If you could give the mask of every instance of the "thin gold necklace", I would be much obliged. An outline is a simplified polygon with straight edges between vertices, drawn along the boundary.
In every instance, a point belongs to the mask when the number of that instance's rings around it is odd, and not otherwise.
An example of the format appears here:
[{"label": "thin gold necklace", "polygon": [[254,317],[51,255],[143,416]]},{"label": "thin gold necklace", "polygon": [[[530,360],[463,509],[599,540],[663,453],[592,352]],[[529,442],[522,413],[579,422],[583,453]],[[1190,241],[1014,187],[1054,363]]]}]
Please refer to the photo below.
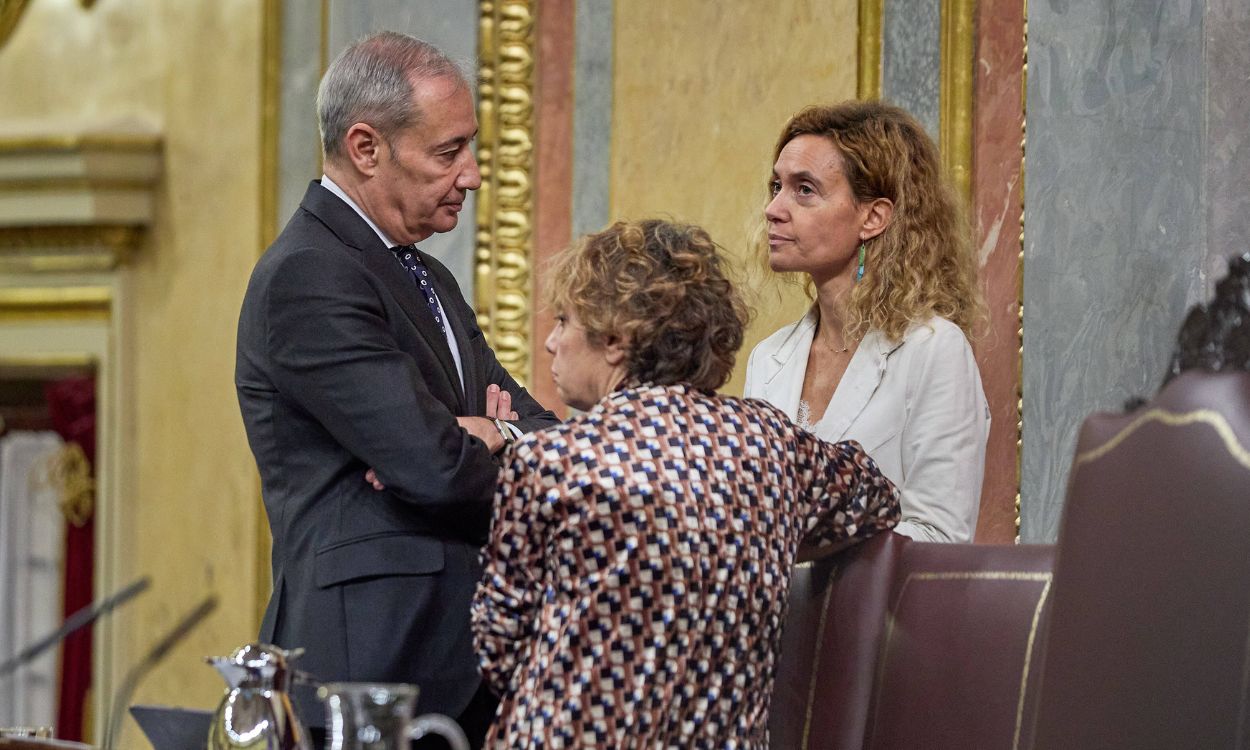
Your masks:
[{"label": "thin gold necklace", "polygon": [[848,352],[851,347],[849,343],[839,349],[836,349],[823,340],[818,337],[816,337],[820,344],[829,351],[834,354],[840,354]]}]

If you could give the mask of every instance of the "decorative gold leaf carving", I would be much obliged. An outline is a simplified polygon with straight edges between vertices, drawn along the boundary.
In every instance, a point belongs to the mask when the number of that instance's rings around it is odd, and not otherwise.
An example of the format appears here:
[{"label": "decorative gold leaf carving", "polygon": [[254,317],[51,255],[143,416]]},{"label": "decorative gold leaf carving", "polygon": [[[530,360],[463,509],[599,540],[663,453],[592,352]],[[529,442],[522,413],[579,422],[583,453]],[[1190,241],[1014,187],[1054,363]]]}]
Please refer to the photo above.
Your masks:
[{"label": "decorative gold leaf carving", "polygon": [[482,0],[479,4],[479,47],[481,66],[479,73],[479,158],[484,182],[478,194],[475,256],[475,304],[478,321],[503,366],[523,385],[530,377],[531,305],[530,262],[532,247],[533,217],[532,177],[533,173],[534,5],[532,0]]},{"label": "decorative gold leaf carving", "polygon": [[43,483],[57,492],[59,496],[59,505],[67,521],[76,527],[81,528],[91,519],[94,511],[95,483],[92,477],[90,464],[81,446],[74,442],[64,443],[60,450],[48,459]]}]

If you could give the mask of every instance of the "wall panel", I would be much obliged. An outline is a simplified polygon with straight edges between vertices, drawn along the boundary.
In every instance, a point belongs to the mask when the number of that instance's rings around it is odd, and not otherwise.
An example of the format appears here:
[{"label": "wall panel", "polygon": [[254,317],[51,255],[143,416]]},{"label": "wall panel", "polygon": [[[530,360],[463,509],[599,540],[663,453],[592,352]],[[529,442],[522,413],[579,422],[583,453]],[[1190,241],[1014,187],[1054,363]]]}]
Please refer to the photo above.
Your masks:
[{"label": "wall panel", "polygon": [[1204,65],[1204,4],[1151,0],[1126,4],[1103,0],[1089,3],[1029,3],[1029,62],[1027,112],[1028,135],[1025,201],[1022,541],[1052,541],[1056,537],[1076,433],[1083,418],[1095,410],[1117,410],[1129,396],[1153,393],[1160,381],[1186,307],[1206,293],[1207,228],[1203,200],[1207,74]]},{"label": "wall panel", "polygon": [[[661,0],[617,0],[615,11],[615,46],[610,191],[610,217],[635,219],[662,216],[703,225],[743,268],[757,268],[762,261],[751,244],[753,232],[762,221],[774,144],[786,118],[805,105],[854,98],[856,87],[857,3],[852,0],[785,0],[773,3],[740,3],[730,13],[719,3],[674,3]],[[799,317],[809,304],[800,288],[761,283],[755,301],[758,310],[727,392],[741,393],[747,354],[760,339]]]},{"label": "wall panel", "polygon": [[[14,35],[0,51],[0,132],[28,135],[130,131],[162,134],[164,174],[156,196],[155,224],[129,266],[116,277],[114,306],[123,382],[108,385],[99,395],[117,422],[118,482],[115,534],[99,543],[98,553],[115,576],[97,584],[102,594],[143,573],[153,576],[152,590],[115,614],[114,676],[128,668],[178,618],[210,591],[217,591],[223,605],[140,686],[137,701],[209,705],[221,694],[221,680],[200,661],[202,655],[227,651],[256,634],[256,473],[239,418],[233,383],[235,326],[244,286],[257,255],[261,5],[250,0],[192,0],[177,2],[99,2],[87,10],[78,2],[31,2]],[[94,720],[98,731],[110,695],[97,689]],[[131,725],[118,746],[142,745]]]}]

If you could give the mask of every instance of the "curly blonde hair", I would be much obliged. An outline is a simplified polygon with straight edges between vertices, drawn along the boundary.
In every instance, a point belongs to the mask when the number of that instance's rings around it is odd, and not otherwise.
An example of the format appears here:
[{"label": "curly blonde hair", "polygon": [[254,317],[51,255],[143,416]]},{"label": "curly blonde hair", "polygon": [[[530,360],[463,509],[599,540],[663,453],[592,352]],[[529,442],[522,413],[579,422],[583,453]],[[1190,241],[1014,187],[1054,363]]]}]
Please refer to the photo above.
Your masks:
[{"label": "curly blonde hair", "polygon": [[638,382],[668,385],[685,382],[701,390],[714,390],[727,383],[743,338],[749,310],[726,274],[717,247],[703,228],[654,219],[637,222],[619,222],[598,233],[586,236],[555,259],[547,272],[549,302],[559,314],[571,311],[586,330],[589,343],[603,347],[612,337],[625,342],[627,376]]},{"label": "curly blonde hair", "polygon": [[829,140],[840,153],[846,177],[857,205],[883,197],[894,203],[891,221],[883,232],[867,242],[865,273],[846,300],[843,320],[846,339],[861,340],[870,329],[881,330],[890,340],[898,341],[911,324],[924,322],[934,315],[949,319],[972,338],[986,317],[966,211],[943,171],[936,145],[914,118],[900,108],[876,101],[848,101],[833,105],[807,107],[793,116],[783,129],[774,151],[774,163],[788,143],[801,135],[815,135]]}]

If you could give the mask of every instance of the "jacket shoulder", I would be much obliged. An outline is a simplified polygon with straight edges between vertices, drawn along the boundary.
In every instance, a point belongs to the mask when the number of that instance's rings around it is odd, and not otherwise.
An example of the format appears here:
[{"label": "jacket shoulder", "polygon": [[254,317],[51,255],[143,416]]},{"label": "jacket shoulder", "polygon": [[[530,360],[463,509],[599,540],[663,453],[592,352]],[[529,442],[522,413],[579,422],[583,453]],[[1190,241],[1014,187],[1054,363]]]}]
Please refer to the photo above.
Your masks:
[{"label": "jacket shoulder", "polygon": [[969,341],[961,328],[951,321],[941,316],[934,316],[925,322],[912,324],[904,335],[903,345],[907,345],[943,348],[971,348]]}]

